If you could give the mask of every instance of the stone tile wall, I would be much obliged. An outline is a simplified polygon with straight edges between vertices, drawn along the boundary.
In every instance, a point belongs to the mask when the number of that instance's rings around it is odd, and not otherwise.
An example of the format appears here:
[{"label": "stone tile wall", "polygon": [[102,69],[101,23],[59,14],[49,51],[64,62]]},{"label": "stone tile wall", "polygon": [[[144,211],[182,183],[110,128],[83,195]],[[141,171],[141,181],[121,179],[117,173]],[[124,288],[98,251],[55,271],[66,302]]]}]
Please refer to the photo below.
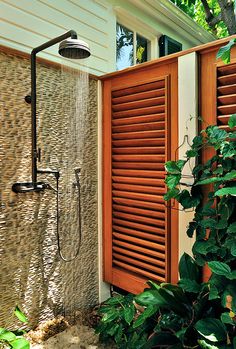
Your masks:
[{"label": "stone tile wall", "polygon": [[[65,68],[61,69],[45,64],[38,64],[37,71],[38,143],[42,150],[42,161],[39,166],[59,169],[61,174],[59,185],[60,221],[59,227],[62,252],[67,258],[73,257],[79,247],[79,256],[71,262],[64,262],[59,259],[56,231],[56,193],[52,190],[36,193],[14,194],[11,189],[13,183],[31,181],[31,114],[30,107],[23,99],[30,92],[30,67],[29,60],[16,55],[0,52],[0,116],[1,120],[0,139],[0,297],[0,326],[13,326],[15,321],[12,312],[15,305],[19,305],[27,314],[32,325],[60,314],[73,315],[77,309],[86,308],[98,303],[97,216],[97,82],[82,72],[75,73]],[[79,217],[79,194],[74,169],[81,167],[80,185],[81,223]],[[56,182],[52,175],[43,176],[39,174],[39,179],[49,183],[55,188]],[[80,240],[80,223],[82,235]]]}]

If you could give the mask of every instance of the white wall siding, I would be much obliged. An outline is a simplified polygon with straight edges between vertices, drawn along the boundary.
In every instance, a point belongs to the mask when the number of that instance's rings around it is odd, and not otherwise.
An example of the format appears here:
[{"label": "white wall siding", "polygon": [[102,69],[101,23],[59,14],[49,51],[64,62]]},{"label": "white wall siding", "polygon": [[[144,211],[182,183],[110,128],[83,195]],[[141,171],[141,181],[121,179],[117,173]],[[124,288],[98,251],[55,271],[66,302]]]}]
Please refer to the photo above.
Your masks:
[{"label": "white wall siding", "polygon": [[[35,47],[71,29],[77,31],[79,37],[90,45],[92,56],[85,60],[69,61],[61,58],[58,54],[56,45],[40,53],[40,56],[55,62],[67,64],[75,68],[88,67],[89,72],[98,76],[116,70],[116,23],[117,17],[120,22],[143,35],[151,36],[153,52],[152,59],[158,57],[157,39],[163,34],[168,35],[182,43],[184,49],[212,40],[212,36],[199,27],[183,13],[167,0],[0,0],[0,44],[29,53]],[[188,30],[193,25],[192,31]]]},{"label": "white wall siding", "polygon": [[[104,2],[100,3],[93,0],[19,0],[0,0],[0,12],[1,16],[0,23],[0,44],[21,50],[28,53],[35,47],[52,38],[57,36],[70,29],[76,30],[80,38],[89,43],[92,54],[90,58],[84,61],[73,61],[70,65],[74,67],[84,66],[88,66],[90,73],[98,75],[114,70],[114,46],[111,50],[110,44],[114,39],[115,18],[111,14],[111,5]],[[66,62],[57,53],[57,45],[40,54],[44,58],[61,63]]]}]

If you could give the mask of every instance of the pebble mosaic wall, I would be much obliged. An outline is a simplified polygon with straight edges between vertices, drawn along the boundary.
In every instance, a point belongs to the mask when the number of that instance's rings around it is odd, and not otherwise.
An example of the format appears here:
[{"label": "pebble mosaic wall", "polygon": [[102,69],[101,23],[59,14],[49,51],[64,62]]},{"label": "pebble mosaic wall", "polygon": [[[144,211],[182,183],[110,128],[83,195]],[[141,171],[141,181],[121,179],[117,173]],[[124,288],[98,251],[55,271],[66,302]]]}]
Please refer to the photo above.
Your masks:
[{"label": "pebble mosaic wall", "polygon": [[[14,194],[11,189],[13,183],[31,181],[31,115],[30,106],[23,99],[30,92],[30,67],[29,60],[16,55],[0,52],[0,116],[1,120],[0,139],[0,290],[0,326],[13,326],[15,321],[12,313],[15,305],[19,305],[27,314],[33,326],[44,320],[55,317],[59,314],[73,316],[78,309],[83,309],[98,303],[97,216],[97,82],[86,74],[81,72],[75,73],[65,68],[61,69],[41,63],[37,65],[38,143],[42,150],[41,168],[49,167],[59,169],[61,174],[59,185],[60,219],[59,229],[61,238],[61,249],[66,258],[72,258],[79,247],[79,256],[71,262],[62,262],[59,257],[56,235],[56,193],[52,190],[36,193]],[[81,168],[80,180],[81,190],[80,200],[81,206],[81,223],[79,217],[79,193],[74,169]],[[55,178],[51,175],[39,175],[39,180],[48,182],[52,187],[56,187]],[[80,242],[80,223],[82,236]]]}]

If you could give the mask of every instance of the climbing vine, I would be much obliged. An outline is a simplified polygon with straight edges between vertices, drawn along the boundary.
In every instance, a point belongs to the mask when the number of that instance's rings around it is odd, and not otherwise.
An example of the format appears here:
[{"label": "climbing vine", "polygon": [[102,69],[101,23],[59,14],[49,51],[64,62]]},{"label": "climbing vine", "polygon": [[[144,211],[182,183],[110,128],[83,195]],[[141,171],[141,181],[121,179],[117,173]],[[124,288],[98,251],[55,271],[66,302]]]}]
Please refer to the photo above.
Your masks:
[{"label": "climbing vine", "polygon": [[[165,180],[168,190],[164,197],[166,201],[171,200],[177,200],[183,210],[193,209],[195,214],[187,229],[187,234],[189,238],[195,237],[192,251],[193,257],[186,254],[182,256],[179,265],[180,280],[177,285],[163,283],[159,285],[151,281],[147,283],[149,287],[137,296],[129,295],[124,296],[118,295],[107,300],[100,309],[101,319],[97,329],[101,339],[105,341],[113,339],[119,349],[149,349],[154,348],[191,349],[236,349],[236,344],[236,113],[229,118],[227,131],[215,125],[210,125],[197,136],[193,140],[192,144],[184,159],[166,162],[167,175]],[[228,62],[231,47],[236,43],[232,41],[218,52],[218,56]],[[201,270],[202,266],[208,266],[211,271],[211,276],[207,282],[201,282]],[[211,154],[206,162],[202,163],[201,158],[203,149],[209,149]],[[185,184],[186,178],[183,174],[187,165],[191,170],[191,175]],[[190,166],[194,159],[195,165]]]}]

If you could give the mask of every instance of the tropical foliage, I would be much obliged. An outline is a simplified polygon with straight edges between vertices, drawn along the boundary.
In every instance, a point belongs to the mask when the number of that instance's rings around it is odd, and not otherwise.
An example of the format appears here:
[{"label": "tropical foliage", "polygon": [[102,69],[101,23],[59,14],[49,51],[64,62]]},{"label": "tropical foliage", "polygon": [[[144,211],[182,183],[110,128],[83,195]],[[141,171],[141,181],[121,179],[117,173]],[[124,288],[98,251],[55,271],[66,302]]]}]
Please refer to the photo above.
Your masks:
[{"label": "tropical foliage", "polygon": [[233,0],[171,0],[171,1],[197,22],[200,25],[207,30],[219,37],[224,37],[236,33],[236,19],[234,11],[235,1]]},{"label": "tropical foliage", "polygon": [[[186,233],[190,238],[195,234],[196,240],[193,246],[193,258],[186,254],[182,256],[179,266],[180,280],[177,286],[167,283],[159,285],[149,281],[149,287],[142,293],[136,296],[129,295],[110,298],[101,308],[102,319],[97,329],[103,341],[113,337],[119,349],[130,349],[169,348],[178,349],[191,348],[232,349],[236,347],[236,234],[236,130],[236,115],[232,115],[229,120],[230,133],[215,126],[209,126],[193,139],[193,143],[184,160],[166,162],[168,192],[164,195],[166,200],[174,198],[186,209],[195,208],[195,215]],[[192,171],[192,184],[190,190],[185,188],[182,175],[183,169],[192,158],[199,160],[201,152],[204,147],[212,148],[213,153],[211,158],[204,164],[197,162]],[[206,264],[211,270],[212,274],[208,282],[202,284],[200,276],[200,268]],[[200,188],[207,187],[205,200],[202,205],[203,195]]]}]

